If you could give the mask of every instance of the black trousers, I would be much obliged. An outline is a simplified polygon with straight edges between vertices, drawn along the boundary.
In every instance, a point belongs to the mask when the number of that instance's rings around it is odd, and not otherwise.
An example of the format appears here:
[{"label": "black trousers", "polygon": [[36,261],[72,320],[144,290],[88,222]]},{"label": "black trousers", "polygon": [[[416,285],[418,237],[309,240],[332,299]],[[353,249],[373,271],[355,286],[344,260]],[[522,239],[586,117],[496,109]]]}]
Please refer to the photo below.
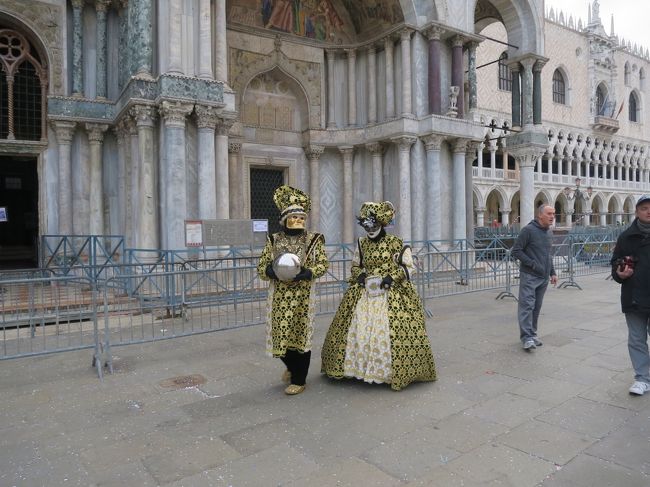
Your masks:
[{"label": "black trousers", "polygon": [[291,384],[300,385],[305,385],[310,363],[311,351],[301,353],[294,350],[287,350],[284,357],[280,357],[291,374]]}]

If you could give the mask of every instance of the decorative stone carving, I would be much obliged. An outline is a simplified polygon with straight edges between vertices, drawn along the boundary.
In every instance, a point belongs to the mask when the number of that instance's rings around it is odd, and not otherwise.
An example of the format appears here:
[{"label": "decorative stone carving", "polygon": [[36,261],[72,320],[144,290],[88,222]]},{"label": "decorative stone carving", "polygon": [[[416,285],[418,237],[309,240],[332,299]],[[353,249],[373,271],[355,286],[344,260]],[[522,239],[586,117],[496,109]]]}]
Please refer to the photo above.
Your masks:
[{"label": "decorative stone carving", "polygon": [[33,0],[2,0],[0,10],[18,19],[33,32],[38,33],[38,37],[31,35],[27,37],[34,41],[40,39],[44,44],[45,54],[40,58],[45,68],[51,63],[51,93],[61,95],[65,94],[63,79],[63,51],[65,47],[63,40],[62,25],[51,20],[63,18],[63,14],[60,6]]},{"label": "decorative stone carving", "polygon": [[313,145],[309,145],[311,146],[307,146],[304,150],[305,154],[310,161],[318,160],[323,153],[325,148],[323,147],[325,146]]},{"label": "decorative stone carving", "polygon": [[195,108],[195,112],[197,116],[197,124],[199,129],[204,128],[215,129],[216,126],[219,120],[215,107],[201,105],[197,105]]},{"label": "decorative stone carving", "polygon": [[242,143],[240,142],[229,142],[228,151],[228,152],[232,154],[236,154],[240,153],[242,145]]},{"label": "decorative stone carving", "polygon": [[154,107],[147,105],[136,105],[130,109],[130,114],[133,118],[137,126],[153,126],[153,122],[155,117],[155,112]]},{"label": "decorative stone carving", "polygon": [[426,151],[440,151],[442,143],[444,140],[444,136],[439,135],[435,134],[430,134],[421,138],[424,142]]},{"label": "decorative stone carving", "polygon": [[460,90],[460,86],[449,86],[449,98],[450,102],[448,112],[447,110],[446,116],[452,117],[456,118],[458,111],[457,103]]},{"label": "decorative stone carving", "polygon": [[76,124],[75,122],[55,120],[51,122],[56,134],[57,139],[60,145],[67,144],[71,144]]},{"label": "decorative stone carving", "polygon": [[365,145],[366,149],[372,154],[383,154],[385,150],[385,145],[380,142],[373,142]]},{"label": "decorative stone carving", "polygon": [[91,144],[95,143],[99,143],[103,142],[104,137],[104,133],[108,130],[109,126],[108,124],[85,123],[85,127],[87,132],[88,139]]},{"label": "decorative stone carving", "polygon": [[193,109],[193,105],[177,102],[163,101],[163,102],[159,109],[161,115],[165,122],[166,126],[173,126],[181,128],[185,128],[185,119]]}]

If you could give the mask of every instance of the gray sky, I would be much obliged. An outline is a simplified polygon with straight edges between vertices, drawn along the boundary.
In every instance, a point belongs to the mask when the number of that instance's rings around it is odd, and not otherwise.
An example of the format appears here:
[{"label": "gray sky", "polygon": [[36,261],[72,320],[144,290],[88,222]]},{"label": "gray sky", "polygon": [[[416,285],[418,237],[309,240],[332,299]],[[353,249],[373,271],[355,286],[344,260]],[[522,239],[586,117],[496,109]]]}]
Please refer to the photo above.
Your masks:
[{"label": "gray sky", "polygon": [[[650,19],[650,1],[646,0],[600,0],[600,17],[606,32],[610,34],[611,18],[614,14],[614,29],[619,38],[623,38],[644,47],[650,50],[650,27],[647,23]],[[588,8],[592,1],[586,0],[545,0],[545,8],[548,12],[552,6],[556,13],[563,11],[568,21],[567,13],[572,15],[577,26],[577,19],[581,17],[584,27],[588,20]]]}]

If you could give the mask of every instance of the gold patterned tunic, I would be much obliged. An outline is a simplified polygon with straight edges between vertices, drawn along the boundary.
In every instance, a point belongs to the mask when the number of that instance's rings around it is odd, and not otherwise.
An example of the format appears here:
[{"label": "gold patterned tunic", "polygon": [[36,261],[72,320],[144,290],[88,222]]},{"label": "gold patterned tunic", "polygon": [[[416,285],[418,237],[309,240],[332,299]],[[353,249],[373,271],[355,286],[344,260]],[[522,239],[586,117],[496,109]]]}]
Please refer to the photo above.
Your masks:
[{"label": "gold patterned tunic", "polygon": [[270,281],[267,304],[267,338],[266,349],[269,354],[275,357],[283,357],[288,349],[303,352],[311,350],[312,342],[314,314],[315,280],[325,274],[328,268],[328,262],[324,247],[324,238],[321,234],[305,232],[293,236],[281,232],[273,234],[268,240],[259,261],[257,271],[261,279],[269,280],[265,273],[267,266],[272,263],[277,256],[285,252],[290,252],[299,256],[303,267],[310,269],[312,273],[312,280],[303,280],[296,282]]},{"label": "gold patterned tunic", "polygon": [[[409,277],[409,269],[412,265],[412,258],[409,247],[405,247],[402,240],[396,236],[387,234],[376,242],[365,236],[359,240],[358,250],[351,271],[350,285],[343,298],[327,334],[322,352],[322,372],[333,378],[354,377],[370,382],[390,383],[393,389],[398,390],[415,381],[436,381],[435,364],[426,330],[422,303]],[[364,272],[369,276],[384,277],[390,275],[394,281],[385,295],[371,296],[367,289],[357,283],[358,276]],[[389,346],[384,339],[387,333]]]}]

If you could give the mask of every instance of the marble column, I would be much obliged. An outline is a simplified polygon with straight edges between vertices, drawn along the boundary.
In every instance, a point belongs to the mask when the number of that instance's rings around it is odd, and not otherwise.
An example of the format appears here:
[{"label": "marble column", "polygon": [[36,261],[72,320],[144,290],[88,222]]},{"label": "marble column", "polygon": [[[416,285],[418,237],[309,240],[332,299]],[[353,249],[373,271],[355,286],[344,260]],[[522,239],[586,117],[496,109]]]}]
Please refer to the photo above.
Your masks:
[{"label": "marble column", "polygon": [[465,155],[468,141],[465,139],[456,139],[453,143],[452,172],[452,199],[453,203],[452,218],[452,238],[455,240],[463,240],[467,238],[466,214],[466,200]]},{"label": "marble column", "polygon": [[220,118],[216,130],[216,203],[217,207],[215,216],[219,219],[229,219],[230,215],[229,200],[230,200],[229,181],[229,168],[228,149],[229,151],[228,137],[229,131],[233,124],[233,119]]},{"label": "marble column", "polygon": [[441,65],[441,36],[444,31],[441,27],[433,26],[426,33],[429,40],[428,86],[429,106],[429,113],[434,114],[441,114],[441,83],[440,79]]},{"label": "marble column", "polygon": [[573,225],[573,215],[575,210],[574,210],[573,206],[569,207],[569,203],[567,203],[567,206],[565,210],[565,221],[564,223],[566,227],[571,228]]},{"label": "marble column", "polygon": [[212,51],[211,47],[212,43],[211,34],[211,4],[210,0],[199,0],[199,58],[198,77],[208,79],[213,79],[213,73],[211,59]]},{"label": "marble column", "polygon": [[72,48],[72,95],[82,97],[84,93],[83,80],[83,31],[82,16],[85,0],[71,0],[73,11]]},{"label": "marble column", "polygon": [[[137,120],[132,116],[128,116],[124,118],[125,134],[125,150],[127,169],[127,176],[128,180],[127,187],[128,193],[126,202],[127,220],[127,233],[131,247],[137,247],[138,243],[138,230],[141,226],[140,224],[141,210],[139,206],[141,194],[140,187],[142,186],[140,178],[140,152]],[[150,131],[152,141],[153,139],[152,131]],[[153,150],[153,142],[151,142],[151,147]],[[154,109],[149,108],[150,112]]]},{"label": "marble column", "polygon": [[61,235],[71,235],[73,231],[72,185],[71,158],[71,145],[75,129],[75,122],[61,121],[53,121],[52,125],[56,134],[58,145],[58,186],[57,190],[58,206],[58,233]]},{"label": "marble column", "polygon": [[107,11],[109,4],[108,0],[96,0],[95,4],[96,14],[96,97],[100,99],[105,99],[107,95],[107,66],[106,62],[107,54]]},{"label": "marble column", "polygon": [[367,52],[368,66],[367,70],[368,88],[368,123],[371,124],[376,123],[377,119],[377,95],[376,78],[377,74],[376,65],[376,49],[374,45],[370,45]]},{"label": "marble column", "polygon": [[394,45],[392,36],[387,36],[384,41],[385,55],[385,66],[386,74],[385,72],[386,84],[386,118],[391,119],[395,118],[395,92],[394,69]]},{"label": "marble column", "polygon": [[479,227],[484,227],[485,225],[485,220],[484,220],[486,208],[484,207],[477,207],[476,210],[476,226]]},{"label": "marble column", "polygon": [[542,122],[542,95],[541,72],[545,62],[539,61],[539,60],[534,63],[533,70],[533,125],[540,125]]},{"label": "marble column", "polygon": [[441,190],[441,185],[440,176],[441,172],[440,151],[444,137],[436,134],[431,134],[424,137],[423,139],[427,156],[426,179],[426,185],[427,189],[426,196],[427,234],[427,240],[439,241],[442,240]]},{"label": "marble column", "polygon": [[476,49],[478,44],[475,42],[470,42],[468,45],[468,75],[469,97],[469,109],[470,113],[475,113],[478,108],[477,78],[476,67]]},{"label": "marble column", "polygon": [[[412,92],[411,45],[410,40],[412,32],[410,29],[403,29],[400,33],[400,40],[402,60],[402,112],[401,117],[412,117]],[[409,237],[410,235],[410,228],[409,230]]]},{"label": "marble column", "polygon": [[[591,216],[592,212],[591,209],[586,209],[584,212],[582,222],[583,220],[583,226],[590,226],[591,224]],[[587,204],[588,204],[588,202],[584,203]]]},{"label": "marble column", "polygon": [[129,70],[130,63],[129,63],[128,34],[128,0],[120,0],[118,4],[119,8],[119,36],[118,59],[118,69],[119,73],[118,78],[118,86],[120,90],[125,86],[128,76],[130,75]]},{"label": "marble column", "polygon": [[[134,164],[133,174],[137,173],[140,187],[136,189],[134,201],[137,205],[136,209],[137,225],[135,229],[135,240],[137,248],[150,249],[159,248],[158,229],[158,201],[156,189],[156,168],[154,160],[154,121],[155,113],[153,107],[146,105],[137,105],[130,111],[136,122],[138,149],[138,166]],[[173,192],[176,188],[172,180],[168,180],[168,184],[165,188],[167,194]],[[172,141],[166,139],[165,148],[170,147]],[[167,226],[167,222],[163,222],[163,227]],[[172,154],[166,151],[167,157]],[[164,206],[162,200],[160,206]],[[180,230],[184,235],[184,229]],[[184,192],[184,187],[180,189]]]},{"label": "marble column", "polygon": [[522,78],[522,95],[523,99],[522,108],[522,121],[523,127],[529,126],[533,124],[533,74],[532,70],[536,61],[531,58],[526,58],[521,60],[521,64],[523,69]]},{"label": "marble column", "polygon": [[216,9],[215,30],[216,34],[215,45],[215,71],[216,79],[228,83],[228,62],[227,39],[226,12],[226,0],[215,0]]},{"label": "marble column", "polygon": [[182,18],[182,0],[169,0],[169,16],[167,36],[168,44],[168,72],[175,74],[183,74],[182,53],[182,28],[181,24]]},{"label": "marble column", "polygon": [[328,111],[327,122],[327,128],[336,128],[335,109],[335,93],[334,68],[336,51],[332,50],[326,50],[327,64],[327,107]]},{"label": "marble column", "polygon": [[312,145],[305,148],[305,154],[309,161],[310,173],[310,178],[309,189],[312,205],[312,209],[309,217],[311,230],[318,233],[320,226],[320,186],[319,163],[320,157],[324,151],[324,147],[322,146]]},{"label": "marble column", "polygon": [[412,136],[402,136],[400,137],[392,138],[391,141],[398,145],[399,153],[399,198],[396,213],[396,219],[398,223],[399,233],[405,242],[412,242],[412,236],[411,199],[411,176],[410,151],[412,146],[418,139]]},{"label": "marble column", "polygon": [[128,212],[127,207],[127,200],[129,196],[129,189],[130,179],[127,173],[128,168],[127,161],[125,139],[127,135],[127,131],[125,121],[123,116],[115,125],[112,129],[114,133],[117,145],[118,171],[118,180],[117,199],[119,203],[117,220],[118,224],[117,233],[124,235],[127,247],[132,247],[127,230],[127,224],[126,224]]},{"label": "marble column", "polygon": [[[153,47],[153,9],[152,0],[141,0],[137,2],[131,1],[129,8],[134,7],[134,19],[137,26],[137,31],[135,34],[138,40],[136,49],[130,46],[129,47],[133,52],[135,57],[134,59],[136,76],[145,79],[152,79]],[[180,22],[181,10],[177,10],[173,11],[179,15],[175,20],[179,52],[181,48],[180,31]]]},{"label": "marble column", "polygon": [[492,178],[496,178],[496,155],[497,149],[496,140],[492,140],[489,142],[489,146],[488,148],[490,155],[490,162],[491,176]]},{"label": "marble column", "polygon": [[529,149],[518,150],[513,152],[520,169],[520,221],[523,226],[533,219],[535,215],[534,202],[535,195],[534,184],[534,168],[539,158],[543,156],[544,151],[540,149],[531,148]]},{"label": "marble column", "polygon": [[347,49],[348,71],[348,85],[347,89],[348,95],[348,126],[353,127],[357,125],[356,102],[356,49]]},{"label": "marble column", "polygon": [[478,177],[481,178],[483,177],[483,152],[485,148],[485,142],[480,142],[477,148],[477,167],[479,168],[478,173]]},{"label": "marble column", "polygon": [[164,188],[162,192],[165,196],[165,217],[162,222],[163,248],[170,250],[185,248],[185,235],[184,221],[187,216],[187,188],[186,165],[186,116],[194,109],[192,105],[176,102],[164,101],[160,109],[164,122],[164,136],[165,166],[162,176],[164,180]]},{"label": "marble column", "polygon": [[472,239],[474,234],[473,182],[472,165],[475,158],[476,158],[477,144],[474,142],[469,142],[466,147],[465,160],[465,193],[466,215],[466,231],[468,239]]},{"label": "marble column", "polygon": [[459,90],[457,101],[457,118],[464,118],[464,75],[463,50],[464,38],[461,36],[455,36],[452,45],[452,73],[451,86],[458,86]]},{"label": "marble column", "polygon": [[87,132],[90,149],[89,159],[90,171],[89,204],[89,233],[92,235],[101,235],[105,234],[104,219],[104,202],[103,179],[102,146],[105,132],[109,126],[105,124],[86,123],[85,127]]},{"label": "marble column", "polygon": [[229,161],[229,173],[230,187],[231,191],[229,191],[230,197],[230,217],[236,219],[240,219],[244,218],[243,212],[242,187],[242,178],[239,155],[241,151],[242,143],[229,141],[228,151]]},{"label": "marble column", "polygon": [[506,226],[510,225],[510,217],[511,209],[503,209],[501,212],[501,225]]},{"label": "marble column", "polygon": [[208,106],[196,105],[195,110],[197,116],[198,138],[197,142],[198,148],[198,218],[202,220],[216,219],[217,206],[216,197],[216,174],[215,131],[217,120],[216,108]]},{"label": "marble column", "polygon": [[351,146],[343,146],[339,148],[342,156],[343,174],[343,182],[342,223],[342,233],[343,243],[351,243],[354,239],[354,222],[353,195],[353,162],[354,148]]},{"label": "marble column", "polygon": [[513,63],[509,65],[512,79],[512,92],[511,96],[512,110],[512,127],[521,127],[521,102],[520,79],[520,75],[519,73],[520,67],[519,63]]},{"label": "marble column", "polygon": [[366,149],[372,154],[372,201],[383,201],[383,155],[385,147],[382,143],[378,142],[366,144]]}]

